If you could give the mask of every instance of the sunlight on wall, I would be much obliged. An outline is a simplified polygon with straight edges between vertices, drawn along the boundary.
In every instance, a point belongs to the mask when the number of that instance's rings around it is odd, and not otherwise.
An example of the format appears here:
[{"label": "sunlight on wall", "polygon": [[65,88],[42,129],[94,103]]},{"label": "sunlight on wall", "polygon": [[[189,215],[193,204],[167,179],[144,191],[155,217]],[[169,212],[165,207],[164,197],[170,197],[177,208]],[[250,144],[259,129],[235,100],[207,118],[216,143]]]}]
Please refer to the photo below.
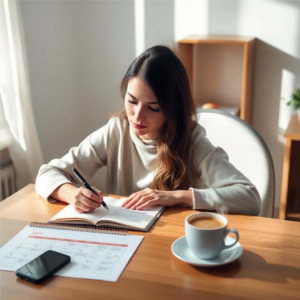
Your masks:
[{"label": "sunlight on wall", "polygon": [[141,53],[145,51],[145,1],[143,0],[135,0],[134,4],[135,8],[135,53],[136,57],[140,55]]},{"label": "sunlight on wall", "polygon": [[300,23],[299,6],[297,2],[257,1],[239,1],[238,34],[254,36],[260,39],[278,49],[294,57],[300,58],[299,48],[300,40],[299,33]]},{"label": "sunlight on wall", "polygon": [[193,34],[208,34],[208,0],[201,0],[203,1],[195,0],[175,0],[175,15],[174,19],[175,35],[175,41],[179,40]]},{"label": "sunlight on wall", "polygon": [[294,89],[295,78],[294,74],[287,70],[283,69],[282,71],[281,82],[280,102],[279,109],[279,116],[278,123],[279,131],[278,140],[283,143],[285,143],[284,139],[282,135],[283,133],[286,129],[288,125],[293,109],[289,106],[287,106],[287,104],[288,100]]}]

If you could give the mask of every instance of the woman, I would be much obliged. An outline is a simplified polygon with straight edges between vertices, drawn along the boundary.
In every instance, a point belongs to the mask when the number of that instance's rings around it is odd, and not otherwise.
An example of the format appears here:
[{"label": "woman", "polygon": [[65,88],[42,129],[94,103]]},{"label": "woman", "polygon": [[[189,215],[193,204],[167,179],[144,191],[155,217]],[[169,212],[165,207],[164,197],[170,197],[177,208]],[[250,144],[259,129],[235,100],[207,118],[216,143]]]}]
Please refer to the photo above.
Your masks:
[{"label": "woman", "polygon": [[130,196],[123,205],[126,208],[141,210],[152,205],[184,205],[199,209],[215,210],[257,215],[260,208],[260,197],[254,185],[229,163],[227,155],[221,148],[215,147],[207,140],[204,129],[196,122],[196,110],[191,94],[188,78],[183,64],[169,48],[161,46],[156,46],[149,49],[135,59],[125,74],[121,86],[121,93],[125,102],[123,110],[112,117],[106,125],[90,135],[77,147],[70,149],[69,153],[60,159],[55,159],[42,166],[37,177],[36,191],[51,203],[55,199],[69,203],[79,212],[89,212],[100,206],[103,198],[102,192],[97,190],[98,197],[83,187],[78,188],[74,185],[79,183],[72,171],[73,167],[77,168],[87,180],[94,175],[97,170],[103,166],[107,166],[107,193],[126,196]]}]

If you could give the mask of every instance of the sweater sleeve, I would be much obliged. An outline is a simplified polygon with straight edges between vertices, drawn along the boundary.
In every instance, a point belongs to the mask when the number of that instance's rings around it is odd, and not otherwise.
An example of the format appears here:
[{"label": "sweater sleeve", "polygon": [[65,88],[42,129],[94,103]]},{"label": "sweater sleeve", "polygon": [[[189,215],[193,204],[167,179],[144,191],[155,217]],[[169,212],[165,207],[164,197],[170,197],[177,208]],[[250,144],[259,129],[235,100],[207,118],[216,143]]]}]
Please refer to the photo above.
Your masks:
[{"label": "sweater sleeve", "polygon": [[201,188],[195,186],[190,188],[193,194],[193,199],[194,209],[198,209],[215,210],[222,213],[239,213],[253,215],[259,215],[261,201],[259,194],[255,186],[239,171],[229,162],[228,156],[222,148],[213,146],[206,137],[203,129],[200,125],[201,129],[196,130],[196,134],[193,133],[192,162],[193,176],[196,176],[202,184]]},{"label": "sweater sleeve", "polygon": [[53,191],[61,185],[67,183],[76,184],[80,183],[76,176],[72,173],[72,168],[76,167],[87,181],[89,179],[94,175],[96,171],[104,165],[106,165],[107,153],[107,137],[109,133],[109,123],[93,133],[89,136],[76,147],[71,148],[68,153],[59,159],[53,159],[47,164],[41,166],[36,179],[36,185],[35,185],[37,193],[50,203],[57,201],[50,196]]}]

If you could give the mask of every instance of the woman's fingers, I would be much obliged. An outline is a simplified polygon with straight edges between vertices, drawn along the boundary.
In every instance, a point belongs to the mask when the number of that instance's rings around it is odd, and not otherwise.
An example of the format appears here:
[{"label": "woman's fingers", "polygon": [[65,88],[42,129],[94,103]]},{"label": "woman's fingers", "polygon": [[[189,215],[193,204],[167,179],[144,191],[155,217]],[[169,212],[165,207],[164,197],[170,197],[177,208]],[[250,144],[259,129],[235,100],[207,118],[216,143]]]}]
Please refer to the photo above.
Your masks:
[{"label": "woman's fingers", "polygon": [[95,188],[93,188],[97,194],[97,195],[92,192],[84,187],[80,187],[82,188],[79,188],[77,193],[75,196],[75,201],[74,206],[76,211],[81,213],[82,212],[90,212],[94,210],[96,208],[100,207],[103,200],[103,193]]},{"label": "woman's fingers", "polygon": [[125,205],[123,203],[123,207],[128,208],[134,209],[133,206],[134,206],[138,203],[140,203],[151,199],[151,196],[147,195],[136,195],[135,197],[128,201],[127,201]]},{"label": "woman's fingers", "polygon": [[147,201],[151,200],[153,198],[150,196],[138,196],[133,199],[128,203],[127,204],[125,207],[126,208],[134,209],[138,206]]},{"label": "woman's fingers", "polygon": [[133,204],[134,204],[138,201],[143,197],[149,196],[153,195],[155,190],[154,190],[147,188],[143,190],[138,192],[134,193],[131,195],[123,202],[122,207],[129,208],[131,208]]},{"label": "woman's fingers", "polygon": [[160,204],[160,200],[159,198],[153,199],[142,202],[142,201],[137,202],[131,209],[141,210],[147,207],[158,205],[162,205]]},{"label": "woman's fingers", "polygon": [[146,207],[148,207],[154,205],[162,205],[163,200],[161,196],[161,191],[158,191],[150,189],[146,189],[144,190],[133,194],[123,203],[122,207],[129,209],[136,210],[134,209],[140,210]]},{"label": "woman's fingers", "polygon": [[94,208],[87,206],[81,202],[76,202],[75,205],[75,210],[80,213],[85,213],[93,211],[96,208]]},{"label": "woman's fingers", "polygon": [[136,193],[135,193],[131,195],[123,202],[122,207],[124,207],[131,201],[132,201],[133,198],[136,197]]},{"label": "woman's fingers", "polygon": [[91,188],[98,194],[99,198],[100,196],[103,200],[103,192],[94,187]]},{"label": "woman's fingers", "polygon": [[122,206],[128,209],[137,210],[141,210],[147,207],[156,205],[173,206],[179,203],[180,199],[180,194],[179,197],[177,191],[163,191],[151,189],[148,188],[144,190],[133,194],[125,201],[124,202]]},{"label": "woman's fingers", "polygon": [[143,191],[136,192],[132,194],[126,199],[122,205],[122,207],[124,207],[130,202],[134,200],[138,199],[143,195],[145,195],[148,191],[148,194],[150,189],[144,189],[146,190],[141,190]]},{"label": "woman's fingers", "polygon": [[101,203],[103,199],[103,197],[102,192],[94,188],[93,188],[97,194],[97,195],[91,191],[84,187],[81,187],[83,188],[79,188],[81,189],[81,193],[84,197],[97,203]]}]

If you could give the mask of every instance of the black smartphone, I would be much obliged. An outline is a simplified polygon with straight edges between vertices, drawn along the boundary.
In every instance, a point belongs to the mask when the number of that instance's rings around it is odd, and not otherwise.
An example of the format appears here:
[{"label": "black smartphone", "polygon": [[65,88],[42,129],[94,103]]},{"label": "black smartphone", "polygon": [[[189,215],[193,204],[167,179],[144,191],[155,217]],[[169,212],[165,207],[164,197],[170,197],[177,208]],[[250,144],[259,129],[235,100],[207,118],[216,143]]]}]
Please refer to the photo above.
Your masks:
[{"label": "black smartphone", "polygon": [[22,267],[16,270],[16,275],[21,278],[27,281],[38,284],[41,283],[51,276],[63,267],[68,264],[71,260],[70,256],[55,251],[49,250],[44,253],[31,261]]}]

